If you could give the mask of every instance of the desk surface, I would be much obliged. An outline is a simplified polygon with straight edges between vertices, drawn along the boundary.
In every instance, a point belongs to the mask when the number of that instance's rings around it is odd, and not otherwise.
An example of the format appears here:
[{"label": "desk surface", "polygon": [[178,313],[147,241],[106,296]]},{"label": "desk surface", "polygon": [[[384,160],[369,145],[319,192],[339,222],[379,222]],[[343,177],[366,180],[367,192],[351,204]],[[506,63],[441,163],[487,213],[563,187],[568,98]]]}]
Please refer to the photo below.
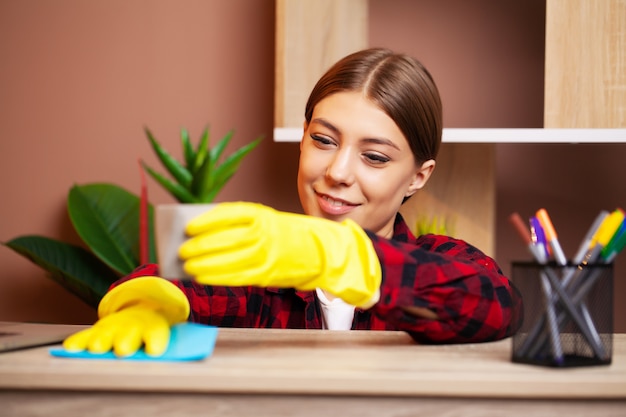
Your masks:
[{"label": "desk surface", "polygon": [[212,357],[200,362],[178,363],[67,359],[50,357],[47,346],[0,354],[0,389],[19,390],[158,392],[219,394],[224,393],[249,394],[297,394],[414,397],[573,399],[626,399],[626,335],[620,334],[614,336],[613,363],[607,366],[559,369],[512,363],[510,359],[511,340],[480,344],[437,346],[418,345],[404,332],[242,329],[221,329]]}]

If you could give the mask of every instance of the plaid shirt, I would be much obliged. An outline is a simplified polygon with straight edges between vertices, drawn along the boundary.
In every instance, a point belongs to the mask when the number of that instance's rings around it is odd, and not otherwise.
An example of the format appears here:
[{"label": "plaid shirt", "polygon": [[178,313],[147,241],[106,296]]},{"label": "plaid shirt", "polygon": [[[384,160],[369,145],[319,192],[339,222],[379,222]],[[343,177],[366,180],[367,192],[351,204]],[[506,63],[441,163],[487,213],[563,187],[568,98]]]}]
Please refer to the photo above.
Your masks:
[{"label": "plaid shirt", "polygon": [[[400,330],[408,332],[416,341],[423,343],[461,343],[491,341],[511,336],[521,324],[522,303],[518,292],[492,259],[465,242],[444,236],[428,234],[415,239],[399,213],[395,222],[393,239],[388,240],[367,232],[373,243],[382,267],[382,279],[379,302],[367,310],[355,309],[352,329],[367,330]],[[205,286],[186,280],[173,282],[188,296],[191,307],[190,321],[223,327],[292,328],[322,329],[322,313],[315,292],[276,288]],[[158,265],[148,263],[113,285],[135,277],[150,275],[158,276]],[[422,317],[412,314],[401,307],[417,307],[429,310],[437,315],[436,319]]]}]

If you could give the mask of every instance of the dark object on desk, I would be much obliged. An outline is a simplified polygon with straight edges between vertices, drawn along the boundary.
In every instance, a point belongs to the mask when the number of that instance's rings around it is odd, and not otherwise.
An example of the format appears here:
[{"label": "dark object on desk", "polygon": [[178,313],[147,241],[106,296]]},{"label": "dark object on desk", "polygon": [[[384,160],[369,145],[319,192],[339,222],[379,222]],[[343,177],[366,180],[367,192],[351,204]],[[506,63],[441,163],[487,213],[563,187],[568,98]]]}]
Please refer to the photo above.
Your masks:
[{"label": "dark object on desk", "polygon": [[40,346],[60,343],[68,336],[84,327],[85,326],[67,325],[63,325],[11,322],[0,321],[0,352],[4,352],[9,351]]},{"label": "dark object on desk", "polygon": [[[611,364],[612,359],[613,317],[613,264],[590,264],[580,268],[573,265],[561,266],[551,263],[545,265],[529,262],[513,262],[512,267],[512,280],[520,291],[524,302],[524,323],[513,339],[512,348],[512,362],[557,367],[570,367]],[[557,326],[556,330],[550,326],[550,309],[555,312]],[[542,285],[545,281],[549,283],[548,295]]]}]

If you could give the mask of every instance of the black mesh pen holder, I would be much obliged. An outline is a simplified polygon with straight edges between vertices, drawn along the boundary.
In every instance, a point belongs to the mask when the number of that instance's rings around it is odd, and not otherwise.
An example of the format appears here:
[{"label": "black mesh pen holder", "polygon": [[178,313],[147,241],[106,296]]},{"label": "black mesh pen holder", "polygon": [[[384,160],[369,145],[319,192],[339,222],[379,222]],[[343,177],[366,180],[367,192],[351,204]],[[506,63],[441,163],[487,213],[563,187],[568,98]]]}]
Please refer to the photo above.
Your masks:
[{"label": "black mesh pen holder", "polygon": [[613,264],[592,264],[581,266],[570,265],[562,266],[551,263],[544,265],[531,262],[512,262],[512,280],[521,293],[524,304],[524,318],[522,326],[512,338],[512,362],[554,367],[573,367],[611,364],[612,359],[613,337]]}]

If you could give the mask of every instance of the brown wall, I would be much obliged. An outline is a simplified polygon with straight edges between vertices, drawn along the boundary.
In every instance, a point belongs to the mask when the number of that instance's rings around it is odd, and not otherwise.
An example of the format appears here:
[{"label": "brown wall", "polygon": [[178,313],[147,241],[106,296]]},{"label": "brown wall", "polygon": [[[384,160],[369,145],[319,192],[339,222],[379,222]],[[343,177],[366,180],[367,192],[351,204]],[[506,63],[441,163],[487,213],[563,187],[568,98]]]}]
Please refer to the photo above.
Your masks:
[{"label": "brown wall", "polygon": [[[185,125],[196,139],[208,122],[215,138],[236,127],[234,147],[265,133],[267,140],[249,158],[218,199],[222,201],[241,199],[262,202],[283,210],[300,211],[295,188],[298,148],[296,143],[273,143],[274,9],[273,1],[222,0],[115,0],[84,2],[79,0],[31,1],[0,0],[0,188],[4,190],[0,226],[1,242],[22,234],[41,234],[78,243],[65,211],[65,198],[72,183],[111,182],[138,191],[138,156],[155,163],[141,128],[148,125],[170,150],[178,151],[178,130]],[[402,0],[370,0],[370,43],[374,46],[387,46],[415,54],[432,70],[442,92],[446,127],[541,127],[543,110],[543,1],[511,2],[457,0],[450,2]],[[505,218],[514,209],[526,215],[543,205],[552,213],[567,252],[573,251],[568,241],[577,241],[597,211],[619,205],[624,199],[616,180],[605,180],[618,170],[603,164],[601,171],[594,170],[609,153],[617,161],[623,146],[497,145],[497,259],[506,271],[512,259],[526,259],[525,251],[511,234]],[[94,312],[45,276],[41,270],[6,248],[0,246],[0,320],[24,320],[87,323],[95,318]],[[153,203],[167,202],[171,199],[151,183],[150,192]],[[581,198],[580,186],[593,198]],[[626,324],[620,324],[615,330],[626,331]]]},{"label": "brown wall", "polygon": [[[196,140],[207,123],[216,139],[235,127],[234,147],[263,134],[268,138],[252,155],[220,196],[220,200],[245,199],[267,203],[286,210],[299,210],[295,182],[298,145],[272,143],[273,111],[274,8],[273,1],[223,0],[113,0],[86,2],[80,0],[40,1],[0,0],[0,187],[3,191],[0,241],[24,234],[41,234],[78,243],[65,211],[65,197],[73,183],[112,182],[137,192],[139,185],[138,157],[156,164],[142,129],[148,125],[166,147],[179,155],[178,129],[185,125]],[[91,322],[95,314],[29,262],[3,246],[0,250],[0,319],[72,322]],[[152,202],[170,202],[169,197],[151,182],[150,189]]]}]

